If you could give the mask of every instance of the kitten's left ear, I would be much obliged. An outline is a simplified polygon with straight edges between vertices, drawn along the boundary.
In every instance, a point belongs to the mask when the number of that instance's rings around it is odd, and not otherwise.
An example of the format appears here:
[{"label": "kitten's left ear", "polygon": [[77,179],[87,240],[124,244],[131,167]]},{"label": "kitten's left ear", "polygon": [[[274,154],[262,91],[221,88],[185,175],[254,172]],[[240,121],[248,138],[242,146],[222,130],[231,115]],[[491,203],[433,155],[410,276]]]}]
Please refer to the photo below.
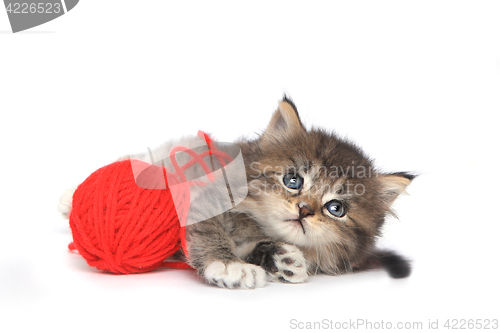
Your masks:
[{"label": "kitten's left ear", "polygon": [[382,186],[382,197],[389,207],[390,207],[397,197],[401,194],[406,192],[406,188],[416,176],[412,174],[404,172],[397,172],[399,173],[383,174],[379,174],[379,179]]},{"label": "kitten's left ear", "polygon": [[299,117],[298,112],[293,102],[286,96],[285,96],[279,104],[278,109],[274,113],[263,135],[264,136],[271,136],[279,138],[289,134],[301,132],[305,132],[305,129]]}]

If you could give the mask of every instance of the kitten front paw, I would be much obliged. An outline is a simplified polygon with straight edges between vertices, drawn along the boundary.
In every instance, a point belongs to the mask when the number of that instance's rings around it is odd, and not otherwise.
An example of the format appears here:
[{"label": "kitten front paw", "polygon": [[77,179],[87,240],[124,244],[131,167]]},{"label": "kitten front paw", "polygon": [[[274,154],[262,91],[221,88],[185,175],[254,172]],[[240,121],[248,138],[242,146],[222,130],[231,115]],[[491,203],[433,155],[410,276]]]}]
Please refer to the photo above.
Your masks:
[{"label": "kitten front paw", "polygon": [[204,272],[204,276],[208,282],[223,288],[236,289],[252,289],[265,286],[266,281],[266,272],[258,266],[246,263],[236,262],[232,262],[225,264],[220,261],[215,261],[208,265]]},{"label": "kitten front paw", "polygon": [[269,279],[274,282],[278,281],[292,283],[301,283],[306,281],[308,277],[307,270],[307,263],[301,250],[294,245],[265,241],[258,244],[248,258],[248,261],[254,264],[258,264],[267,271]]}]

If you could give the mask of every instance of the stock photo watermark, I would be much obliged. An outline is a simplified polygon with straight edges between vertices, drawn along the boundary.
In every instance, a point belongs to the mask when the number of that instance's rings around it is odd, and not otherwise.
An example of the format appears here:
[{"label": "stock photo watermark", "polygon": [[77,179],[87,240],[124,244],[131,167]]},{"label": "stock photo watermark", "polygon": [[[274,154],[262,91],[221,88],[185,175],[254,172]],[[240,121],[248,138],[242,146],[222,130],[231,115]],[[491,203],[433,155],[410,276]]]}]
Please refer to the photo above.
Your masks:
[{"label": "stock photo watermark", "polygon": [[325,177],[332,178],[350,177],[351,178],[374,178],[378,177],[378,172],[372,166],[356,165],[353,160],[352,165],[344,166],[324,166],[326,165],[316,166],[305,165],[298,167],[291,167],[263,165],[259,162],[254,162],[250,164],[250,168],[255,174],[251,177],[257,178],[263,176],[269,178],[274,174],[283,174],[292,172],[298,174],[312,173],[324,175]]},{"label": "stock photo watermark", "polygon": [[14,33],[26,30],[43,24],[53,20],[65,14],[74,8],[78,4],[79,0],[41,0],[37,1],[29,0],[4,0],[5,7],[10,23],[13,34]]},{"label": "stock photo watermark", "polygon": [[[143,156],[143,160],[131,159],[131,164],[136,184],[140,187],[150,189],[169,189],[176,211],[185,213],[180,220],[182,226],[193,224],[202,221],[230,210],[246,198],[248,191],[247,182],[243,158],[239,146],[231,143],[214,142],[202,133],[197,134],[206,140],[205,144],[194,143],[190,146],[175,146],[168,152],[154,152],[148,147],[148,154]],[[198,209],[197,205],[188,205],[189,201],[204,197],[203,209]]]},{"label": "stock photo watermark", "polygon": [[498,319],[487,319],[483,318],[477,319],[429,319],[425,321],[396,321],[380,320],[358,319],[352,319],[341,321],[337,321],[327,318],[317,321],[303,321],[296,319],[290,319],[288,327],[293,330],[383,330],[444,330],[497,330],[499,327]]},{"label": "stock photo watermark", "polygon": [[[249,165],[249,184],[257,194],[265,193],[282,194],[285,188],[290,188],[289,184],[284,184],[285,180],[288,183],[290,179],[297,182],[296,186],[298,190],[307,189],[306,194],[310,196],[317,196],[326,193],[336,193],[345,196],[363,196],[367,190],[362,180],[370,178],[377,178],[381,175],[372,166],[356,165],[353,160],[352,165],[344,166],[328,166],[321,165],[315,166],[307,165],[290,167],[265,165],[259,162],[254,162]],[[261,180],[268,179],[277,180],[278,182],[271,185]],[[317,180],[315,186],[311,185],[313,179]]]}]

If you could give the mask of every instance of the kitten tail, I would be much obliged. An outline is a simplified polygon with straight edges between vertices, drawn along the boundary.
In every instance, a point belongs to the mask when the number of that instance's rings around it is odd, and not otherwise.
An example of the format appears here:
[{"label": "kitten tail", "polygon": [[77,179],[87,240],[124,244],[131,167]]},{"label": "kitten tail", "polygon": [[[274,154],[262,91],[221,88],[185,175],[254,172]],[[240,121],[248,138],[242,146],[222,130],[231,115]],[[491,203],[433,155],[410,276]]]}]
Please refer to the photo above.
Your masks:
[{"label": "kitten tail", "polygon": [[405,278],[409,276],[411,272],[411,268],[410,261],[395,253],[391,251],[385,251],[379,250],[374,254],[374,258],[376,265],[386,270],[392,278]]}]

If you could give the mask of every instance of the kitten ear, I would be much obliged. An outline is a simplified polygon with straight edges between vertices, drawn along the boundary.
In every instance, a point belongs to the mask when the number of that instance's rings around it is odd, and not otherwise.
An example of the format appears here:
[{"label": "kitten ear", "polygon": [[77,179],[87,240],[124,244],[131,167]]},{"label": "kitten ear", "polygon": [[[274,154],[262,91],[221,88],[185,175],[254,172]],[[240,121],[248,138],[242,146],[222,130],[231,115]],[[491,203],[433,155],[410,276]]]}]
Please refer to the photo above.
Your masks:
[{"label": "kitten ear", "polygon": [[293,102],[286,96],[285,96],[279,104],[278,109],[274,113],[265,131],[263,136],[269,136],[280,137],[286,135],[290,133],[299,132],[305,132],[305,129],[299,117],[298,112]]},{"label": "kitten ear", "polygon": [[389,207],[390,207],[397,197],[401,194],[406,192],[406,188],[416,176],[412,174],[404,172],[397,172],[399,173],[383,174],[379,175],[379,179],[382,186],[382,197]]}]

